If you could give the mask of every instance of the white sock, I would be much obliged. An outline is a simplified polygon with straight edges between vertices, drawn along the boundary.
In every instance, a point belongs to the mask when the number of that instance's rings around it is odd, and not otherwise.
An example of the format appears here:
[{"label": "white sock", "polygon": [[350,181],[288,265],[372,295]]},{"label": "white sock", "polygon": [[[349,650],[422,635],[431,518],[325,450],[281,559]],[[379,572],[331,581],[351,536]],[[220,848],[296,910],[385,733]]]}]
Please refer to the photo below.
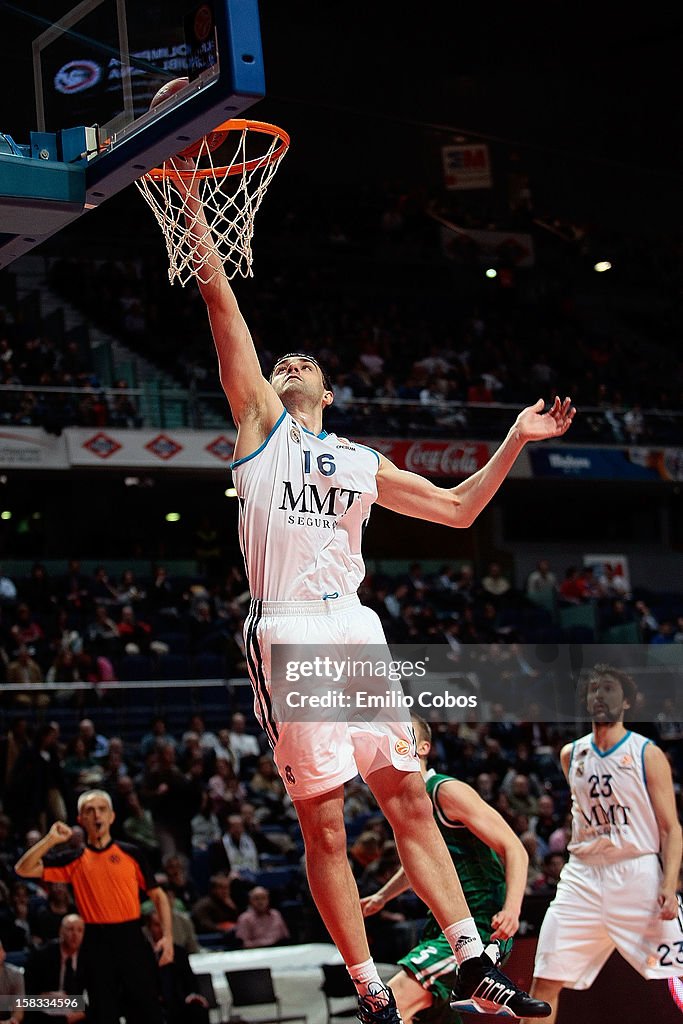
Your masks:
[{"label": "white sock", "polygon": [[444,929],[444,934],[450,944],[459,967],[466,960],[480,956],[485,951],[473,918],[469,917],[452,924]]},{"label": "white sock", "polygon": [[370,996],[382,1005],[387,1005],[389,993],[387,988],[379,977],[374,960],[371,958],[362,963],[354,965],[347,965],[347,969],[360,997]]}]

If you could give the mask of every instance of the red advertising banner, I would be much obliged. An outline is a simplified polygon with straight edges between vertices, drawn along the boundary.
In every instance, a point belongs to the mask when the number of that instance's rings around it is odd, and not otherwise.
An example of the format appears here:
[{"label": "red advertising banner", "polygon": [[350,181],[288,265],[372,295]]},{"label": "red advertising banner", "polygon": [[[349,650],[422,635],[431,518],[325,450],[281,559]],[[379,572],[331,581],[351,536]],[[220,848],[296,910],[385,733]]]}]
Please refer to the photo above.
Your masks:
[{"label": "red advertising banner", "polygon": [[375,449],[385,455],[399,468],[427,476],[436,477],[467,477],[485,465],[489,457],[489,448],[486,443],[420,439],[416,440],[381,438],[363,440],[364,444]]}]

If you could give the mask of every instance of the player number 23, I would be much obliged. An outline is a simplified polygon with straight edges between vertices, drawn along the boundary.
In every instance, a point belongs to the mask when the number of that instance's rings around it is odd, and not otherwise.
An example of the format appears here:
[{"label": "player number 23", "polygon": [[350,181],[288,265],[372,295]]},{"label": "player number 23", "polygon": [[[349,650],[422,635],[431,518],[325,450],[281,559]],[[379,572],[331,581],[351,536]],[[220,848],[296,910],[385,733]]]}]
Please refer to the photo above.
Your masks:
[{"label": "player number 23", "polygon": [[[667,967],[673,966],[672,956],[674,951],[670,945],[663,943],[656,948],[660,956],[659,962],[660,966]],[[677,953],[675,959],[675,964],[683,964],[683,940],[672,943]]]},{"label": "player number 23", "polygon": [[[605,774],[601,776],[595,775],[591,775],[588,780],[591,784],[590,793],[591,798],[608,797],[612,795],[612,787],[610,781],[612,777],[611,774]],[[602,786],[600,781],[602,777]]]}]

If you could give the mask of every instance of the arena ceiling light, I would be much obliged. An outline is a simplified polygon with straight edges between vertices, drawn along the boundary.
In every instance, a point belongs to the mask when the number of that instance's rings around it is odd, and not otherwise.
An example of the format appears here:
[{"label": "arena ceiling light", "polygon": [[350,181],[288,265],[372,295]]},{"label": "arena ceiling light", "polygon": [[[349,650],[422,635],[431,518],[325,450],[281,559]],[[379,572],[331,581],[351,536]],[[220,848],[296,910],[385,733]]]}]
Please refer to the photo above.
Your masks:
[{"label": "arena ceiling light", "polygon": [[170,523],[175,523],[180,521],[181,517],[180,513],[176,512],[170,512],[165,515],[165,520]]},{"label": "arena ceiling light", "polygon": [[224,495],[229,498],[233,498],[237,497],[237,491],[235,487],[231,487],[224,490]]},{"label": "arena ceiling light", "polygon": [[486,277],[490,279],[495,279],[497,276],[497,272],[495,268],[488,268],[485,272]]},{"label": "arena ceiling light", "polygon": [[608,271],[612,269],[612,265],[610,261],[599,261],[595,263],[593,268],[596,272],[600,273]]},{"label": "arena ceiling light", "polygon": [[8,510],[7,510],[0,512],[0,519],[3,520],[10,520],[12,517],[12,512]]}]

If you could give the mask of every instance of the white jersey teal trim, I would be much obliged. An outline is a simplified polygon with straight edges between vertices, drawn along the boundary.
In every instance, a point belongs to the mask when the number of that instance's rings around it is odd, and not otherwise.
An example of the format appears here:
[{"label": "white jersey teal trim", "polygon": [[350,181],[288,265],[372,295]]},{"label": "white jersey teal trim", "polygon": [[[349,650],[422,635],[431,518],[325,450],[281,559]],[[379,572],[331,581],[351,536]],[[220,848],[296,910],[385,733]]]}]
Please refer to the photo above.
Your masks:
[{"label": "white jersey teal trim", "polygon": [[321,602],[335,607],[334,593],[343,597],[356,592],[366,573],[361,552],[363,533],[377,495],[378,461],[374,451],[327,432],[313,433],[286,412],[258,451],[234,464],[233,481],[239,497],[240,539],[252,595],[266,602]]},{"label": "white jersey teal trim", "polygon": [[644,748],[652,741],[648,738],[630,730],[608,750],[602,751],[596,747],[592,733],[576,740],[568,777],[572,798],[572,835],[568,847],[570,855],[587,864],[610,864],[646,855],[659,854],[661,842],[656,818],[645,778]]},{"label": "white jersey teal trim", "polygon": [[643,746],[641,752],[641,761],[643,780],[647,789],[647,781],[645,759],[645,751],[648,746],[652,744],[652,740],[648,740]]},{"label": "white jersey teal trim", "polygon": [[268,443],[283,421],[286,415],[286,409],[283,408],[283,411],[263,442],[255,451],[250,454],[231,463],[230,468],[231,470],[245,463],[254,458],[264,450]]},{"label": "white jersey teal trim", "polygon": [[598,748],[593,739],[591,742],[594,752],[601,758],[607,757],[614,753],[620,746],[628,740],[631,735],[630,729],[619,741],[610,748],[608,750],[602,751]]}]

